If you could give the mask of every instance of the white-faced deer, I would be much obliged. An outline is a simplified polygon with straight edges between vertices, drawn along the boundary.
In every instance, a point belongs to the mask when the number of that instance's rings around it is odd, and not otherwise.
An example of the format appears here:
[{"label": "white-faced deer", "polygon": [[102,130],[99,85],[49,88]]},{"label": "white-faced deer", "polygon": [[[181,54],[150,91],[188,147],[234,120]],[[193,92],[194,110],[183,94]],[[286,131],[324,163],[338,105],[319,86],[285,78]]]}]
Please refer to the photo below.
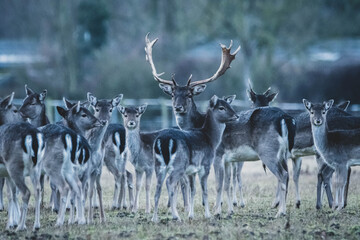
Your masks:
[{"label": "white-faced deer", "polygon": [[[326,163],[335,170],[336,177],[335,186],[335,201],[337,203],[333,205],[333,208],[337,207],[340,211],[345,205],[345,198],[346,186],[348,179],[348,169],[352,166],[360,165],[359,155],[360,153],[360,132],[358,129],[336,130],[329,130],[327,115],[333,104],[333,100],[326,101],[321,104],[314,104],[305,99],[304,98],[303,102],[310,115],[310,119],[313,139],[316,149]],[[347,123],[357,120],[353,118],[338,116],[340,117],[334,117],[332,121]]]},{"label": "white-faced deer", "polygon": [[230,105],[235,96],[226,97],[225,100],[220,99],[216,96],[213,96],[210,101],[204,124],[202,128],[183,131],[176,129],[167,129],[160,132],[159,136],[155,140],[153,152],[155,160],[155,170],[157,178],[157,184],[155,196],[155,207],[152,221],[157,222],[159,218],[157,214],[160,195],[163,182],[167,174],[169,175],[169,196],[173,219],[180,220],[176,207],[175,191],[178,183],[183,177],[188,176],[190,185],[190,201],[189,218],[194,218],[195,178],[197,173],[200,180],[205,210],[205,217],[208,218],[210,217],[208,202],[207,181],[209,173],[215,154],[216,149],[220,142],[225,127],[225,123],[239,119],[237,115]]},{"label": "white-faced deer", "polygon": [[[91,148],[91,157],[89,190],[89,206],[88,223],[91,223],[93,219],[93,205],[92,207],[93,199],[93,192],[95,188],[94,184],[96,183],[96,188],[99,200],[100,214],[100,221],[105,223],[105,214],[102,199],[102,188],[100,182],[105,151],[103,140],[108,125],[108,121],[101,121],[94,116],[88,109],[80,106],[80,103],[76,104],[72,104],[64,98],[64,103],[67,105],[68,111],[60,107],[57,107],[59,113],[63,118],[64,125],[70,128],[79,134],[85,137]],[[84,175],[83,179],[81,180],[84,192],[86,185],[88,176]]]},{"label": "white-faced deer", "polygon": [[[105,149],[104,162],[109,171],[112,173],[115,179],[115,189],[113,198],[112,209],[116,209],[127,208],[125,193],[126,187],[128,185],[130,206],[132,208],[134,203],[133,194],[132,174],[125,169],[126,162],[125,145],[125,129],[122,124],[113,123],[115,124],[109,124],[106,130],[103,141],[105,144]],[[92,94],[88,92],[87,99],[94,111],[94,116],[101,120],[110,122],[113,110],[118,106],[124,96],[121,94],[110,100],[103,99],[99,100]]]},{"label": "white-faced deer", "polygon": [[[312,139],[311,124],[309,120],[309,112],[304,112],[295,116],[297,124],[296,129],[296,134],[294,142],[294,147],[291,152],[290,156],[293,161],[294,180],[296,187],[296,196],[297,200],[296,204],[297,208],[300,204],[300,196],[298,188],[298,180],[302,162],[301,157],[310,156],[315,155],[318,166],[317,200],[315,208],[320,209],[322,205],[322,186],[324,186],[327,195],[329,206],[332,207],[333,201],[331,190],[331,178],[333,173],[333,169],[325,163],[321,156],[317,153]],[[327,117],[330,129],[343,129],[360,128],[360,121],[356,120],[351,114],[345,111],[349,104],[349,100],[330,109],[327,115]],[[332,119],[338,116],[345,116],[353,119],[353,121],[348,121],[345,123],[340,124]],[[349,178],[351,170],[349,167]],[[345,203],[346,205],[346,198]]]},{"label": "white-faced deer", "polygon": [[[35,127],[28,123],[26,123],[17,110],[12,104],[14,93],[13,93],[0,102],[0,117],[1,121],[0,132],[0,153],[1,177],[7,177],[7,181],[9,189],[9,219],[7,228],[14,227],[18,222],[17,230],[22,230],[26,229],[25,223],[28,209],[28,205],[31,193],[25,182],[25,177],[30,176],[34,188],[35,202],[35,213],[34,230],[40,228],[40,204],[41,200],[40,189],[40,176],[45,145],[44,140],[44,136]],[[22,195],[22,203],[20,219],[18,219],[18,204],[16,198],[16,191],[15,186],[19,189]]]}]

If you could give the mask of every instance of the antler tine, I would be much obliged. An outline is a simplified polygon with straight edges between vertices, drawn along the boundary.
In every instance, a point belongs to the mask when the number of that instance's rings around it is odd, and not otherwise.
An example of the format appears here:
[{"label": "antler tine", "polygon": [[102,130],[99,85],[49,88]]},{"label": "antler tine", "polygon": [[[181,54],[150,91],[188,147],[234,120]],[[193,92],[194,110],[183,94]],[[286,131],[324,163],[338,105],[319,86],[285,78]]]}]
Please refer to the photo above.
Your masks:
[{"label": "antler tine", "polygon": [[152,41],[150,41],[149,37],[148,37],[150,33],[147,33],[146,37],[145,38],[145,43],[146,61],[148,61],[150,65],[152,70],[152,74],[155,80],[159,82],[159,83],[170,84],[171,86],[172,82],[173,81],[166,80],[159,77],[165,73],[163,72],[158,74],[156,70],[155,66],[153,62],[152,55],[152,49],[153,45],[157,42],[158,38],[157,38]]},{"label": "antler tine", "polygon": [[248,91],[253,94],[257,94],[253,91],[252,87],[250,77],[248,80],[248,87],[249,87]]},{"label": "antler tine", "polygon": [[238,47],[232,55],[231,52],[231,48],[233,43],[232,39],[228,48],[224,45],[220,43],[220,45],[222,49],[222,56],[221,63],[218,69],[214,75],[209,78],[201,80],[194,82],[191,83],[190,86],[194,86],[197,85],[211,82],[215,80],[224,74],[228,68],[230,68],[231,61],[232,62],[235,58],[236,54],[240,51],[241,47],[241,46]]},{"label": "antler tine", "polygon": [[270,93],[271,90],[271,87],[270,87],[262,94],[266,96]]},{"label": "antler tine", "polygon": [[190,74],[190,75],[187,82],[187,86],[190,86],[192,78],[192,74]]}]

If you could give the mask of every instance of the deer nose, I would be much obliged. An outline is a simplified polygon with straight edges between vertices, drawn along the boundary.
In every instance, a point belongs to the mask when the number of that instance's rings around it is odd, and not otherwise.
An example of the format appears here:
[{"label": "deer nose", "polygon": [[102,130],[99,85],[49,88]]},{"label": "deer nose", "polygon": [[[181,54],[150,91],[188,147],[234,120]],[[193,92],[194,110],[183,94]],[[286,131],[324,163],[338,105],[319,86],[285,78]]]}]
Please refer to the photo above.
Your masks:
[{"label": "deer nose", "polygon": [[174,107],[175,111],[175,112],[180,113],[184,112],[184,107],[182,106],[176,106]]},{"label": "deer nose", "polygon": [[135,127],[136,125],[135,121],[129,121],[127,125],[129,126],[127,127]]},{"label": "deer nose", "polygon": [[314,124],[318,126],[322,124],[322,120],[320,119],[315,119],[314,123],[316,123]]}]

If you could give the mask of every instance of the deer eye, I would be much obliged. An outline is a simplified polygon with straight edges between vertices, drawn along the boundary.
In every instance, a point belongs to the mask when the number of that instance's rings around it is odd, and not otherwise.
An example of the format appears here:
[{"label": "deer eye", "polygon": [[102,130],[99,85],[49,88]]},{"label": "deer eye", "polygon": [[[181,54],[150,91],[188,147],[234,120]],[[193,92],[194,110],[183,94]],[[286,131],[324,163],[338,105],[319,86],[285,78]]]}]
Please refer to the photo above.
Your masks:
[{"label": "deer eye", "polygon": [[109,111],[111,113],[113,111],[112,107]]},{"label": "deer eye", "polygon": [[12,111],[15,113],[17,113],[19,111],[15,109],[15,110]]},{"label": "deer eye", "polygon": [[87,114],[84,113],[80,116],[84,117],[87,117]]},{"label": "deer eye", "polygon": [[97,108],[95,109],[96,111],[97,112],[101,111]]},{"label": "deer eye", "polygon": [[323,115],[326,113],[324,109],[322,112]]},{"label": "deer eye", "polygon": [[123,114],[125,118],[126,116],[127,118],[127,114]]},{"label": "deer eye", "polygon": [[220,111],[224,111],[225,109],[225,108],[221,106],[218,108]]},{"label": "deer eye", "polygon": [[139,117],[141,115],[137,114],[136,113],[136,117]]},{"label": "deer eye", "polygon": [[312,109],[310,112],[313,116],[314,112]]}]

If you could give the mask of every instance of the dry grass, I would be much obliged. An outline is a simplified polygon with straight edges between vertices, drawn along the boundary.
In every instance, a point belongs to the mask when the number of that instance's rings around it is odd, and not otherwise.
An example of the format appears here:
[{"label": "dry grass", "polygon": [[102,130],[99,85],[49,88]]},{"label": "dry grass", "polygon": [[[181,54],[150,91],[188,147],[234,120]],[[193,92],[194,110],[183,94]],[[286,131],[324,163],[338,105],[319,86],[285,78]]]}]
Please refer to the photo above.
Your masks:
[{"label": "dry grass", "polygon": [[[359,168],[353,168],[349,193],[349,200],[347,208],[341,212],[334,212],[325,205],[322,210],[315,210],[316,188],[316,166],[314,158],[305,158],[303,162],[302,173],[300,177],[300,183],[302,200],[300,209],[295,209],[295,202],[294,185],[290,179],[287,205],[288,212],[286,217],[275,219],[276,209],[270,209],[275,193],[276,185],[275,177],[270,173],[265,174],[262,169],[261,162],[245,163],[242,175],[243,179],[246,204],[245,208],[235,208],[235,214],[230,218],[226,218],[226,202],[223,206],[223,219],[214,218],[207,220],[203,217],[204,212],[201,203],[201,190],[198,184],[195,205],[195,220],[188,221],[179,197],[179,208],[183,223],[173,222],[166,209],[167,195],[164,189],[161,198],[160,223],[156,224],[151,222],[151,215],[144,214],[144,190],[141,194],[140,209],[137,214],[132,214],[126,211],[110,211],[112,199],[114,181],[108,171],[104,168],[102,180],[107,221],[105,224],[100,224],[98,214],[96,214],[95,224],[82,226],[73,225],[60,228],[55,228],[56,215],[48,209],[42,209],[41,216],[41,229],[35,233],[31,231],[34,217],[33,204],[30,206],[27,225],[30,230],[18,233],[6,231],[0,232],[0,239],[117,239],[121,238],[132,239],[246,239],[250,238],[279,239],[360,239],[360,233],[359,189],[360,177]],[[216,195],[213,171],[209,180],[209,196],[210,206],[214,204]],[[6,212],[1,212],[0,217],[0,228],[5,229],[7,218]],[[155,189],[155,178],[153,178],[152,197]],[[47,202],[49,197],[47,193],[45,201]],[[49,193],[49,189],[45,192]]]}]

